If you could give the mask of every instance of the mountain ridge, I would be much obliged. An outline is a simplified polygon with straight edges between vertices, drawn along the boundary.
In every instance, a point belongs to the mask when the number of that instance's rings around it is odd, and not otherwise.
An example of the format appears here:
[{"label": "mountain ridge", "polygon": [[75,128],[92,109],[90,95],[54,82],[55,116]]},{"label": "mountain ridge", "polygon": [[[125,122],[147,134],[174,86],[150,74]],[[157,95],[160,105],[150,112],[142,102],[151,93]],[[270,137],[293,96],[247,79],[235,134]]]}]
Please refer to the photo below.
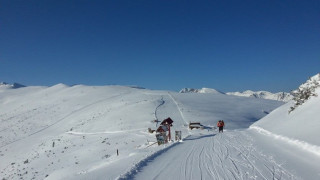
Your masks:
[{"label": "mountain ridge", "polygon": [[15,83],[11,84],[4,82],[0,82],[0,87],[4,87],[14,89],[23,88],[21,87],[26,87],[26,86],[19,83]]},{"label": "mountain ridge", "polygon": [[227,92],[225,93],[221,91],[215,89],[209,88],[193,89],[195,88],[183,88],[183,89],[178,92],[181,93],[212,93],[221,94],[238,96],[249,97],[265,99],[281,101],[286,102],[290,101],[292,99],[292,95],[290,93],[284,92],[272,93],[268,91],[256,91],[248,90],[241,92]]}]

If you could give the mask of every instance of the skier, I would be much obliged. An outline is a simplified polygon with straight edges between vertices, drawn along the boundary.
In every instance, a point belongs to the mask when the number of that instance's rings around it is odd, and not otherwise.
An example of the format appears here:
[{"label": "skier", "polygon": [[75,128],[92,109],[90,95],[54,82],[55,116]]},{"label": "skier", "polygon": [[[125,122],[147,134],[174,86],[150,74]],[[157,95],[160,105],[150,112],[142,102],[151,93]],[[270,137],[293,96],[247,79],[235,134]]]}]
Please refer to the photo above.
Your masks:
[{"label": "skier", "polygon": [[219,129],[219,133],[222,132],[223,132],[224,122],[223,120],[219,120],[217,124],[217,126]]}]

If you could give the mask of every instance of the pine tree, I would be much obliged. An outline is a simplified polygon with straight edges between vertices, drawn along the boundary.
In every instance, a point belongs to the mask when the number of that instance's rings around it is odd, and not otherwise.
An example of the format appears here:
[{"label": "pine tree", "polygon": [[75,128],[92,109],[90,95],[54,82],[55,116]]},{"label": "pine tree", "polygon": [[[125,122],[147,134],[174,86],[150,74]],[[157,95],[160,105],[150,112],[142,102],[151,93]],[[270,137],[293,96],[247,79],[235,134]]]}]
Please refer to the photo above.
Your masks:
[{"label": "pine tree", "polygon": [[316,88],[320,87],[320,74],[317,74],[317,75],[310,78],[309,79],[306,83],[302,84],[297,90],[291,92],[292,97],[293,95],[293,101],[294,99],[295,103],[292,108],[291,106],[289,112],[289,113],[296,109],[296,108],[304,103],[313,96],[317,96],[317,94],[315,92]]}]

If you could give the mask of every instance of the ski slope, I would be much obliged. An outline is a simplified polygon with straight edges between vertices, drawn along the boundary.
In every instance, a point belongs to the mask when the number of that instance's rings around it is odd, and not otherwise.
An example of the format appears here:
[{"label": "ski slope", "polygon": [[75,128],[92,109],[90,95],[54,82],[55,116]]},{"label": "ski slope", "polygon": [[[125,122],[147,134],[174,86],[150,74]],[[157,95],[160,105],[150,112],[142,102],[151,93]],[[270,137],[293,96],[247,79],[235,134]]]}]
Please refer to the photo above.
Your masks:
[{"label": "ski slope", "polygon": [[[183,94],[175,92],[160,91],[121,86],[67,86],[62,83],[51,87],[27,87],[15,89],[0,87],[0,178],[5,179],[132,179],[156,179],[160,178],[175,179],[213,179],[244,179],[251,178],[256,179],[273,177],[277,179],[303,179],[311,177],[318,177],[317,164],[307,163],[305,159],[294,158],[301,150],[279,140],[277,147],[274,139],[264,135],[253,129],[247,130],[250,125],[268,114],[283,104],[283,102],[218,94]],[[152,121],[156,119],[161,120],[170,117],[175,121],[171,131],[180,130],[184,138],[184,142],[173,142],[164,146],[151,145],[155,142],[155,134],[148,133],[148,128],[156,129],[159,124]],[[217,134],[209,129],[220,119],[225,120],[227,131],[223,134]],[[210,130],[189,131],[186,126],[190,122],[200,122]],[[318,163],[317,157],[306,155],[314,163]],[[296,148],[291,155],[285,153],[286,149]],[[299,164],[291,167],[290,164]],[[115,153],[119,150],[119,156]]]},{"label": "ski slope", "polygon": [[194,131],[181,142],[176,142],[163,151],[147,158],[139,163],[130,171],[118,179],[214,179],[277,179],[320,179],[320,171],[319,120],[320,88],[318,85],[320,81],[320,73],[306,82],[315,87],[315,96],[313,96],[291,113],[287,113],[294,102],[288,103],[278,108],[265,117],[251,125],[249,129],[225,131],[224,133],[218,133],[215,131]]},{"label": "ski slope", "polygon": [[128,173],[123,175],[120,179],[137,179],[141,180],[154,179],[179,179],[183,180],[202,179],[229,179],[241,179],[245,180],[250,179],[319,179],[319,158],[315,160],[314,155],[294,146],[268,137],[264,135],[260,134],[253,130],[240,130],[242,131],[233,130],[222,133],[212,132],[206,133],[198,132],[184,139],[184,141],[173,144],[163,152],[148,158],[138,165]]}]

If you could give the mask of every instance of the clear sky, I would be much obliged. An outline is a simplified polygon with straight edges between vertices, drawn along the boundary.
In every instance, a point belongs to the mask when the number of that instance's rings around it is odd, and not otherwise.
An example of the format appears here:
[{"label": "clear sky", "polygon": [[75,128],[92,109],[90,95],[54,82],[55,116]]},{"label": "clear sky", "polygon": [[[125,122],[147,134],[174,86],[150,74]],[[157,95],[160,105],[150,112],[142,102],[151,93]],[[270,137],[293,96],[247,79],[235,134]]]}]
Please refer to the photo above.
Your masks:
[{"label": "clear sky", "polygon": [[151,89],[179,90],[185,87],[196,88],[206,87],[213,88],[223,91],[266,90],[273,92],[294,90],[309,77],[320,72],[320,0],[313,0],[196,0],[192,1],[186,0],[72,0],[0,0],[0,81],[4,81],[9,83],[18,82],[25,85],[43,85],[50,86],[58,83],[96,85],[136,85]]}]

